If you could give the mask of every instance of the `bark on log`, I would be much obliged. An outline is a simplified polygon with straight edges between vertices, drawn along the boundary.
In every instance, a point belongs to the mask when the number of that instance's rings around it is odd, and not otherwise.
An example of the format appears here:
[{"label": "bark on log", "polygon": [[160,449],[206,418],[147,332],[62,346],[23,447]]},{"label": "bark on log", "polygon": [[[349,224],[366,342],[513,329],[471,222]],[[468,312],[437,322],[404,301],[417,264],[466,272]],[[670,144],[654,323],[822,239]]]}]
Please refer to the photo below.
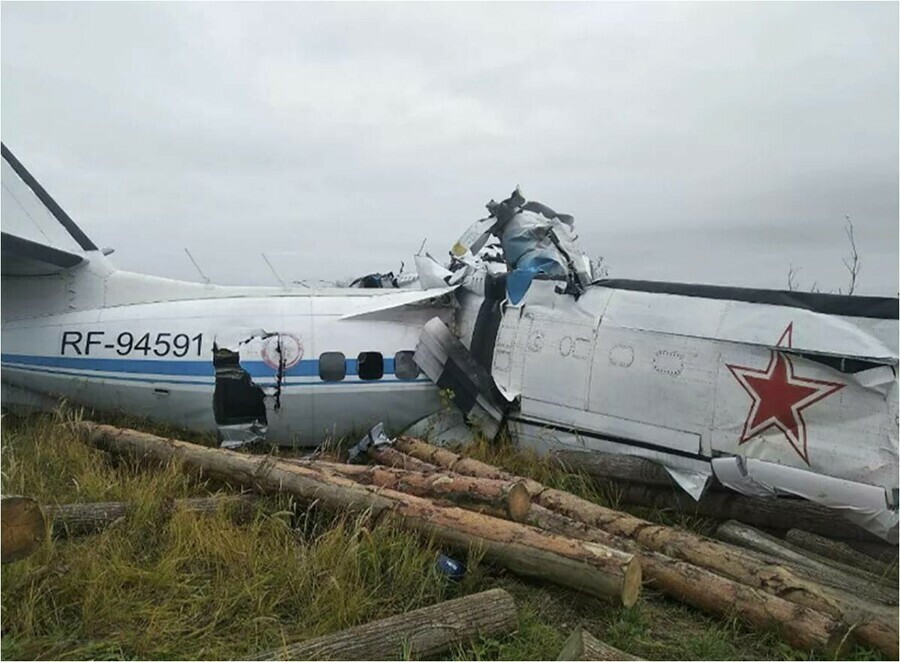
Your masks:
[{"label": "bark on log", "polygon": [[502,589],[493,589],[362,625],[286,647],[257,656],[257,660],[372,660],[417,659],[437,656],[455,645],[465,643],[481,636],[495,637],[516,631],[518,623],[516,608],[512,596]]},{"label": "bark on log", "polygon": [[880,561],[887,564],[897,564],[900,559],[900,548],[896,545],[884,542],[859,541],[848,539],[840,539],[839,541],[855,550]]},{"label": "bark on log", "polygon": [[439,507],[429,500],[392,490],[362,485],[341,476],[330,475],[312,468],[279,462],[276,458],[247,455],[222,449],[209,448],[145,433],[82,421],[77,427],[88,433],[89,441],[103,450],[161,462],[180,461],[185,467],[266,492],[286,491],[306,500],[317,500],[329,508],[354,512],[392,513],[404,528],[429,535],[441,542],[463,548],[481,546],[487,559],[501,564],[518,574],[556,583],[628,606],[634,604],[640,591],[641,573],[639,560],[633,555],[592,543],[564,538],[535,528],[453,507]]},{"label": "bark on log", "polygon": [[736,615],[753,628],[778,630],[791,645],[801,650],[825,651],[831,656],[839,654],[847,643],[848,626],[831,616],[722,576],[700,567],[648,550],[639,550],[636,541],[620,538],[538,505],[532,507],[530,520],[545,529],[571,537],[622,548],[640,554],[643,574],[649,585],[669,596],[708,613],[725,617]]},{"label": "bark on log", "polygon": [[[786,541],[798,547],[835,561],[846,567],[863,570],[882,578],[891,577],[896,580],[898,575],[898,564],[885,563],[860,552],[843,542],[827,538],[810,532],[797,529],[790,529],[785,536]],[[896,581],[892,583],[896,587]]]},{"label": "bark on log", "polygon": [[727,542],[764,553],[788,562],[794,567],[801,567],[807,576],[819,583],[835,587],[860,596],[868,600],[872,600],[887,604],[897,604],[897,587],[885,585],[879,578],[873,576],[866,578],[837,568],[816,558],[808,552],[767,534],[735,521],[727,521],[717,528],[717,537]]},{"label": "bark on log", "polygon": [[[609,509],[566,492],[546,487],[535,481],[526,479],[525,483],[533,497],[534,503],[616,536],[633,539],[646,549],[665,554],[809,608],[841,619],[856,627],[854,631],[858,640],[881,651],[893,659],[898,655],[897,609],[876,605],[833,588],[822,586],[798,576],[786,567],[768,562],[757,554],[683,530],[652,523],[624,512]],[[488,464],[467,458],[465,462],[456,454],[409,437],[401,437],[394,443],[398,449],[417,458],[461,473],[507,480],[514,479],[512,475]]]},{"label": "bark on log", "polygon": [[31,498],[19,496],[5,496],[0,503],[0,561],[4,564],[13,562],[27,557],[40,547],[46,536],[46,523],[39,504]]},{"label": "bark on log", "polygon": [[[45,514],[52,524],[52,534],[56,537],[77,536],[95,533],[126,517],[133,504],[126,502],[100,502],[96,503],[79,503],[59,505],[49,505],[44,507]],[[238,521],[245,521],[251,516],[256,499],[253,495],[231,495],[216,497],[179,499],[166,504],[170,510],[185,510],[199,514],[214,514],[221,508],[233,509],[234,514]]]},{"label": "bark on log", "polygon": [[801,528],[829,537],[870,541],[880,541],[876,536],[853,524],[832,510],[802,499],[782,497],[772,498],[751,497],[728,491],[706,491],[699,502],[681,490],[622,482],[610,485],[621,503],[661,509],[676,509],[687,514],[722,520],[735,520],[751,525],[785,532],[791,528]]},{"label": "bark on log", "polygon": [[626,653],[595,638],[581,626],[578,626],[567,639],[557,659],[559,661],[580,661],[595,660],[614,661],[618,660],[627,661],[636,661],[644,659]]},{"label": "bark on log", "polygon": [[665,487],[677,487],[676,483],[662,465],[649,459],[629,455],[573,450],[553,450],[549,455],[569,471],[584,473],[598,481],[628,481]]},{"label": "bark on log", "polygon": [[370,446],[368,450],[368,456],[380,464],[397,468],[404,469],[426,473],[436,469],[435,465],[430,464],[414,458],[391,447],[382,445],[383,446]]},{"label": "bark on log", "polygon": [[301,463],[300,466],[308,466],[329,473],[346,477],[358,483],[390,489],[453,504],[466,509],[493,514],[519,522],[525,521],[531,505],[531,498],[525,486],[520,482],[485,479],[436,471],[423,472],[377,466],[352,465],[315,460]]}]

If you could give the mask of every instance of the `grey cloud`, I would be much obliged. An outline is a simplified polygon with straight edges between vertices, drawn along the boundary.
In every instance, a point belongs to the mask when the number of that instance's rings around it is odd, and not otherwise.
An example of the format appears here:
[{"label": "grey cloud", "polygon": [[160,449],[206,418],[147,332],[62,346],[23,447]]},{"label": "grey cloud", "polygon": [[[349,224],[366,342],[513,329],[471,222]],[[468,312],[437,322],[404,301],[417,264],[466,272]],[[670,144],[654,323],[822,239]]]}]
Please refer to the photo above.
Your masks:
[{"label": "grey cloud", "polygon": [[188,245],[212,278],[224,282],[273,282],[259,252],[281,252],[274,261],[297,277],[333,278],[376,268],[396,268],[427,236],[432,253],[441,254],[472,220],[482,215],[484,203],[520,184],[527,195],[574,215],[588,252],[607,256],[615,275],[779,287],[790,263],[823,280],[841,282],[842,215],[853,214],[865,262],[863,285],[868,291],[896,295],[898,203],[898,7],[887,3],[704,3],[424,4],[27,3],[2,5],[3,138],[98,243],[115,245],[120,266],[177,277],[195,276],[181,248]]}]

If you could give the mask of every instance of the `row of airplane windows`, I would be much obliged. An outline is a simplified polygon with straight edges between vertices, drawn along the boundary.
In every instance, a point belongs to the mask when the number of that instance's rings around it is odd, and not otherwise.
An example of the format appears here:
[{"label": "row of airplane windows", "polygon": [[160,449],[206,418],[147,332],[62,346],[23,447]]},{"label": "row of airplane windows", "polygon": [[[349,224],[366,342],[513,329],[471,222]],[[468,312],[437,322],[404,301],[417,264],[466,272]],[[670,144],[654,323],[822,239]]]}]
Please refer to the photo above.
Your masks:
[{"label": "row of airplane windows", "polygon": [[[322,380],[328,382],[342,381],[346,375],[346,356],[341,352],[325,352],[319,356],[319,375]],[[381,379],[384,375],[384,358],[380,352],[361,352],[357,358],[357,374],[361,380],[371,381]],[[403,380],[414,380],[420,375],[420,369],[413,359],[414,351],[399,351],[394,356],[394,373],[397,378]]]}]

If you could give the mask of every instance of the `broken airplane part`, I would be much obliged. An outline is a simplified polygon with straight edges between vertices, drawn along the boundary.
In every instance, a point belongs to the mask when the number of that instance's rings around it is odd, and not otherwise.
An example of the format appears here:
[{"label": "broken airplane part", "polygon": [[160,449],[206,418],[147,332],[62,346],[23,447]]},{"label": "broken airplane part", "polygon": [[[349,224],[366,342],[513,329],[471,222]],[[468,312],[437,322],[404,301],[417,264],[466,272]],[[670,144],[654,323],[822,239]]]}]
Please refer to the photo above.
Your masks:
[{"label": "broken airplane part", "polygon": [[834,508],[884,539],[897,540],[898,464],[898,300],[630,280],[592,280],[590,262],[580,248],[572,217],[526,199],[517,191],[505,201],[488,203],[489,216],[473,224],[452,249],[446,266],[423,253],[415,257],[417,275],[372,274],[343,289],[229,287],[172,280],[118,270],[3,145],[2,182],[3,404],[48,408],[60,398],[101,410],[118,410],[195,429],[218,432],[223,445],[234,446],[256,440],[304,447],[358,432],[382,420],[388,436],[415,424],[440,436],[449,425],[440,390],[449,390],[467,422],[492,437],[505,426],[518,444],[541,451],[562,448],[632,454],[658,461],[697,499],[712,478],[741,493],[760,496],[795,495]]}]

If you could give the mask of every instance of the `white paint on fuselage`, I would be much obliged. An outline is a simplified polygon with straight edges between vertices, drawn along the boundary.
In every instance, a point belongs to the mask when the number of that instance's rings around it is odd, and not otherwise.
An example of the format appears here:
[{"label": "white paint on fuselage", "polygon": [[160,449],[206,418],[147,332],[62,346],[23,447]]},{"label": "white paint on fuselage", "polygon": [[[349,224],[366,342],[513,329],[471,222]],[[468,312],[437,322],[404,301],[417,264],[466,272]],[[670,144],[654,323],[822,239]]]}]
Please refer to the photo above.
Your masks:
[{"label": "white paint on fuselage", "polygon": [[[261,332],[293,335],[302,342],[301,362],[285,371],[277,412],[270,401],[267,439],[280,444],[317,445],[327,436],[339,437],[363,430],[382,420],[389,431],[397,431],[440,408],[437,388],[422,375],[416,379],[399,379],[387,370],[382,378],[365,382],[352,373],[336,383],[320,380],[316,361],[323,352],[343,352],[351,368],[360,352],[379,352],[390,366],[397,352],[415,350],[422,318],[439,315],[449,319],[452,310],[437,306],[400,307],[390,311],[390,318],[339,319],[372,298],[338,291],[307,296],[213,298],[118,306],[8,322],[3,325],[3,382],[64,398],[74,403],[103,410],[117,410],[198,430],[214,431],[213,396],[215,385],[213,345],[241,352],[241,364],[271,397],[276,385],[277,366],[267,365],[253,341],[242,346],[239,342]],[[176,337],[189,340],[186,356],[177,356],[165,345]],[[149,333],[149,347],[133,349]],[[379,292],[377,298],[387,304],[392,294]]]}]

